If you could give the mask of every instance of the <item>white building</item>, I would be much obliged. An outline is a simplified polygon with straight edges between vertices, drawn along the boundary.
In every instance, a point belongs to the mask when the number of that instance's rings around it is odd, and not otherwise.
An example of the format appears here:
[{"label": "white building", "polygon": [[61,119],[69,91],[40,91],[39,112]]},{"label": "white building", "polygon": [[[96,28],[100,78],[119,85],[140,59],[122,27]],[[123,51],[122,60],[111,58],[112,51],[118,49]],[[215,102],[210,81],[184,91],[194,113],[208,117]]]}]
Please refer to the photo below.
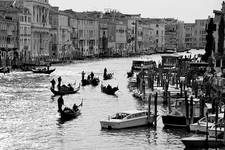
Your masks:
[{"label": "white building", "polygon": [[49,57],[49,49],[50,35],[49,31],[51,27],[50,28],[49,19],[49,8],[50,10],[49,0],[18,0],[19,3],[23,6],[29,9],[30,12],[32,16],[31,19],[31,51],[31,56],[33,60],[37,60],[44,59]]}]

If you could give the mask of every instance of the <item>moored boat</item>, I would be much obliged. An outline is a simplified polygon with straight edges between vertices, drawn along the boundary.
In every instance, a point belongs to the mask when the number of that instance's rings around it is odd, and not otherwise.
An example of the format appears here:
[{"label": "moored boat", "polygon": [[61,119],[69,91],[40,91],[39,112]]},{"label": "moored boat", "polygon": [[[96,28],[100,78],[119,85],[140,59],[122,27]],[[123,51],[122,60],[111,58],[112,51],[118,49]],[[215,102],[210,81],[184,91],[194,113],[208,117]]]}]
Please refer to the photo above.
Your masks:
[{"label": "moored boat", "polygon": [[[162,114],[162,119],[164,126],[175,127],[189,128],[189,126],[191,122],[196,123],[200,118],[201,120],[200,113],[200,104],[199,99],[193,99],[193,119],[190,118],[190,114],[186,114],[187,110],[186,112],[185,100],[182,98],[178,99],[176,99],[175,106],[175,107],[169,114],[163,115]],[[204,107],[204,112],[206,112],[207,107]],[[189,113],[190,111],[190,107],[188,111]],[[190,103],[190,100],[187,102]]]},{"label": "moored boat", "polygon": [[[190,125],[190,131],[196,132],[200,132],[205,133],[206,131],[206,127],[208,126],[208,130],[209,129],[215,126],[216,114],[209,114],[208,116],[208,120],[207,122],[207,117],[205,117],[201,118],[198,122],[191,124]],[[218,123],[222,123],[223,121],[224,114],[223,113],[219,113],[221,114],[218,114]],[[215,133],[215,128],[214,131]],[[208,125],[207,124],[208,121]],[[211,130],[213,130],[212,128]]]},{"label": "moored boat", "polygon": [[154,119],[154,115],[152,114],[151,113],[148,118],[148,112],[149,111],[141,111],[136,110],[132,111],[124,111],[117,113],[114,115],[108,118],[108,120],[104,120],[100,121],[100,122],[102,128],[113,129],[120,129],[133,127],[144,126],[149,124],[153,124]]},{"label": "moored boat", "polygon": [[218,148],[223,147],[225,146],[224,141],[224,139],[208,138],[208,139],[205,137],[188,137],[186,138],[182,138],[181,140],[187,149],[188,148]]}]

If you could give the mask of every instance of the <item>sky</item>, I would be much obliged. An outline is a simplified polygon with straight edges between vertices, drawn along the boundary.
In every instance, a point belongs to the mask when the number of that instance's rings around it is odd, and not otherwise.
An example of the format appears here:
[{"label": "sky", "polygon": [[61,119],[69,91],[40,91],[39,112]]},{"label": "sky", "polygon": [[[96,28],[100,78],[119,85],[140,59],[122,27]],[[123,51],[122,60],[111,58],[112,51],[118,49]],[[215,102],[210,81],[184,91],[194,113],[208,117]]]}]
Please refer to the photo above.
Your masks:
[{"label": "sky", "polygon": [[178,19],[187,23],[193,23],[197,19],[207,19],[209,16],[214,17],[213,10],[221,10],[223,0],[49,0],[52,6],[58,6],[62,10],[68,9],[72,9],[79,12],[88,11],[103,11],[103,12],[107,9],[114,9],[122,13],[131,14],[141,14],[141,17],[148,18],[173,18]]}]

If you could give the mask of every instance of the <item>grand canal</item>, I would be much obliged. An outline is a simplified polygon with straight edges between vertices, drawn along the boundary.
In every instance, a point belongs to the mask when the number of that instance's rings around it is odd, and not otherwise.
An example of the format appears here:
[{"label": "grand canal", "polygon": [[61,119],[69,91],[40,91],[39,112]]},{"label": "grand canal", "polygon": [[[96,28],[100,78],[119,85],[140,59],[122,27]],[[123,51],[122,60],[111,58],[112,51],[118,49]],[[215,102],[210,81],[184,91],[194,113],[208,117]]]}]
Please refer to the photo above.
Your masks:
[{"label": "grand canal", "polygon": [[[125,73],[130,70],[131,65],[133,58],[113,58],[107,59],[76,62],[72,64],[53,66],[57,70],[50,75],[46,75],[34,74],[30,72],[14,72],[4,75],[0,75],[0,149],[38,149],[42,150],[51,149],[57,150],[84,149],[123,149],[155,149],[160,150],[165,149],[170,150],[177,150],[184,149],[184,146],[180,140],[183,137],[193,135],[182,129],[164,129],[160,116],[158,119],[158,125],[156,130],[150,127],[144,127],[121,130],[116,131],[112,130],[102,130],[99,121],[120,110],[141,109],[147,107],[147,104],[141,102],[133,97],[128,87],[128,80]],[[92,71],[102,80],[103,71],[105,67],[114,74],[114,79],[108,82],[116,86],[118,85],[120,90],[116,94],[116,96],[109,96],[101,92],[100,86],[94,87],[90,86],[82,87],[78,94],[64,96],[64,104],[70,107],[75,103],[79,104],[83,100],[82,114],[76,119],[66,122],[60,121],[57,111],[57,101],[58,97],[52,97],[50,90],[50,80],[54,78],[57,79],[60,75],[64,84],[78,82],[81,80],[81,72],[84,71],[88,74]],[[164,114],[165,108],[159,103],[158,108],[159,114]],[[156,61],[160,60],[159,54],[150,56]]]}]

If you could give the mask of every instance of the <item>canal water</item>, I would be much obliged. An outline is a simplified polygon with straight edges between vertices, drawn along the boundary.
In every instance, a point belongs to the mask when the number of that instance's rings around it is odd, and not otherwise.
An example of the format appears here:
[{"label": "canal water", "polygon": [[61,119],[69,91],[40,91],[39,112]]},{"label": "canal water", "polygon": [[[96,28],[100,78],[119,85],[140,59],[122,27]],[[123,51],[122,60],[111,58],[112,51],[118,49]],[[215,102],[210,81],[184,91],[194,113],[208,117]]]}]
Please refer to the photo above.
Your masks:
[{"label": "canal water", "polygon": [[[130,69],[133,58],[112,58],[108,59],[90,60],[73,62],[73,64],[52,66],[57,70],[50,75],[34,74],[30,72],[13,72],[5,75],[1,74],[0,79],[0,149],[7,150],[21,149],[60,150],[67,150],[76,149],[87,150],[97,149],[124,150],[129,149],[133,150],[148,149],[160,150],[164,149],[171,150],[177,150],[184,149],[181,138],[193,135],[182,129],[164,129],[160,115],[158,119],[158,125],[156,130],[150,127],[143,127],[120,130],[102,130],[99,121],[118,111],[125,110],[142,109],[147,107],[147,104],[135,99],[128,87],[128,81],[126,74]],[[64,104],[71,108],[74,103],[78,104],[83,100],[82,114],[78,117],[68,122],[62,122],[57,111],[57,101],[58,97],[53,97],[50,88],[50,80],[56,79],[61,75],[63,84],[74,83],[79,83],[81,79],[81,72],[84,71],[89,75],[92,70],[97,77],[98,75],[103,85],[108,83],[102,81],[103,71],[105,67],[114,74],[114,79],[109,81],[109,83],[119,87],[119,90],[115,96],[110,96],[101,92],[100,86],[94,87],[91,86],[81,87],[79,93],[71,95],[64,96]],[[159,115],[164,114],[165,108],[160,104],[158,107]],[[160,55],[152,55],[151,57],[158,62],[161,58]]]}]

